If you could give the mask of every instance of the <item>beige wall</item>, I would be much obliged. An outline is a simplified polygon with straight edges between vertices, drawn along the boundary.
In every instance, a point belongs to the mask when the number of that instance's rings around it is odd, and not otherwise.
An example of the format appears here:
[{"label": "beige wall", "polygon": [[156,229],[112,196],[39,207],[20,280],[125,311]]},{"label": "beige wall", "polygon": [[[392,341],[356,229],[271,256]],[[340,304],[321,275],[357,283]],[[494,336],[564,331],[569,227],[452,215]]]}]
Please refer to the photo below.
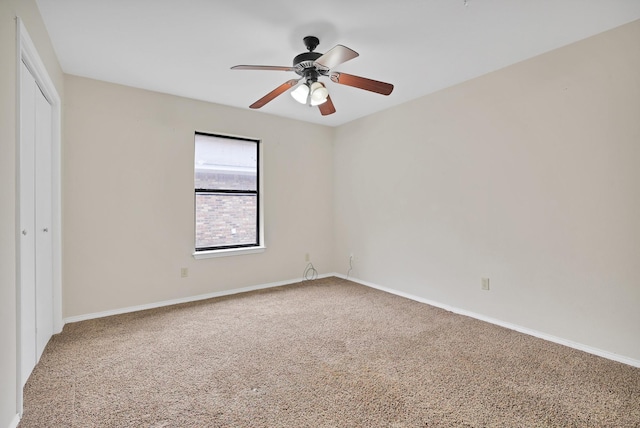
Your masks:
[{"label": "beige wall", "polygon": [[[353,277],[640,361],[640,76],[640,20],[608,32],[338,128],[334,154],[336,267],[346,273],[350,251],[355,254]],[[480,291],[481,277],[490,277],[491,292]]]},{"label": "beige wall", "polygon": [[63,97],[63,75],[52,48],[49,38],[34,1],[30,0],[1,0],[0,5],[0,343],[2,347],[0,354],[0,427],[7,427],[16,414],[16,230],[16,68],[16,15],[21,18],[41,57],[60,96]]},{"label": "beige wall", "polygon": [[[15,257],[15,116],[15,15],[21,15],[63,99],[63,292],[65,317],[91,313],[300,277],[307,251],[320,272],[347,271],[349,252],[355,254],[354,277],[640,360],[640,265],[640,192],[636,191],[640,178],[640,80],[640,21],[361,120],[333,129],[242,110],[180,98],[62,74],[33,0],[0,1],[0,324],[0,427],[7,426],[15,414]],[[193,212],[192,180],[193,130],[259,137],[264,143],[267,251],[259,254],[196,261],[192,258]],[[480,292],[480,277],[491,277],[491,292]],[[180,267],[189,267],[190,278],[180,279]]]},{"label": "beige wall", "polygon": [[[332,190],[332,147],[333,129],[254,112],[181,98],[73,76],[66,76],[65,133],[63,172],[63,204],[64,252],[63,271],[64,317],[74,316],[302,277],[307,252],[320,273],[332,272],[333,224]],[[194,229],[193,159],[195,130],[260,138],[263,144],[266,248],[265,253],[200,260],[193,260]],[[189,278],[180,278],[180,267],[189,268]]]}]

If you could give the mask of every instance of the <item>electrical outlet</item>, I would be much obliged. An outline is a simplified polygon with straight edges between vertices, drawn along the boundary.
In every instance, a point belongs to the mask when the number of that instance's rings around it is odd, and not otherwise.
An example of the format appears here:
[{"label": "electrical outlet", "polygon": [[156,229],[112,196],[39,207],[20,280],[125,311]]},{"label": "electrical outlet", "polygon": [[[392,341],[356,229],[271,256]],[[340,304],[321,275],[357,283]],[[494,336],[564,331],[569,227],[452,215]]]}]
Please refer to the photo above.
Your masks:
[{"label": "electrical outlet", "polygon": [[481,289],[486,291],[490,290],[490,285],[489,278],[482,278],[481,283]]},{"label": "electrical outlet", "polygon": [[305,262],[309,262],[310,260],[310,255],[309,253],[305,253]]},{"label": "electrical outlet", "polygon": [[184,267],[183,266],[180,270],[180,274],[181,278],[185,278],[188,277],[188,268]]}]

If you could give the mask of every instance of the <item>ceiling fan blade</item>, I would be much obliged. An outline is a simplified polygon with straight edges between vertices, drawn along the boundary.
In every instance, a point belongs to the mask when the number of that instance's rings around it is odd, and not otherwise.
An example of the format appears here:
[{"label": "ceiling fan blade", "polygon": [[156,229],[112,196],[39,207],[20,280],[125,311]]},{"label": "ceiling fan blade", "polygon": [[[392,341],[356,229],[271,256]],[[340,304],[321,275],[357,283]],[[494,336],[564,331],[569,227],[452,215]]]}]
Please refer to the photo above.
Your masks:
[{"label": "ceiling fan blade", "polygon": [[294,86],[298,83],[299,79],[292,79],[279,86],[275,89],[252,104],[249,108],[257,109],[262,107],[275,98],[285,92],[289,89]]},{"label": "ceiling fan blade", "polygon": [[342,45],[337,45],[331,49],[321,56],[314,62],[319,65],[328,69],[332,69],[336,66],[352,59],[360,55],[351,49]]},{"label": "ceiling fan blade", "polygon": [[361,77],[344,73],[336,72],[330,74],[330,78],[333,82],[366,90],[384,95],[390,95],[394,88],[392,84]]},{"label": "ceiling fan blade", "polygon": [[283,71],[294,71],[294,67],[278,66],[274,66],[254,65],[237,65],[230,68],[233,70],[262,70]]},{"label": "ceiling fan blade", "polygon": [[321,113],[324,116],[332,114],[336,112],[336,110],[334,106],[330,97],[328,95],[326,101],[318,106]]}]

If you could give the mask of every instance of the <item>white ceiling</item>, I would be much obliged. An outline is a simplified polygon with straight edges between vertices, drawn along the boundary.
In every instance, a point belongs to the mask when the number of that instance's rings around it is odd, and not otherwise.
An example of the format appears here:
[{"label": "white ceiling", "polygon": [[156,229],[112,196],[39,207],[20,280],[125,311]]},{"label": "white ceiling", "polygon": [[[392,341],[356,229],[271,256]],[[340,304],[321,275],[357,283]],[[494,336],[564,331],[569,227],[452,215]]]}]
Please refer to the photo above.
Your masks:
[{"label": "white ceiling", "polygon": [[333,0],[315,1],[291,0],[36,0],[64,72],[71,74],[247,109],[249,105],[287,80],[298,77],[294,72],[230,70],[232,65],[245,64],[290,66],[294,56],[306,50],[301,38],[311,34],[321,39],[317,52],[325,52],[338,43],[356,50],[361,56],[339,66],[335,70],[395,84],[394,92],[388,97],[324,80],[337,110],[335,114],[323,118],[317,109],[299,104],[285,93],[262,108],[262,112],[331,126],[335,126],[456,84],[640,18],[640,0],[466,0]]}]

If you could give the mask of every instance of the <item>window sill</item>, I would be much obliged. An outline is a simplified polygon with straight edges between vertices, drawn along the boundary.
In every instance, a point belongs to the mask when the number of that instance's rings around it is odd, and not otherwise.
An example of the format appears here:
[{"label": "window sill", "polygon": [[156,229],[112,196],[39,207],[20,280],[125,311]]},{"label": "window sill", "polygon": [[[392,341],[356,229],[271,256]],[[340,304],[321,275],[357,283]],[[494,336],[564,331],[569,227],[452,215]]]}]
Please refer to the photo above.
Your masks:
[{"label": "window sill", "polygon": [[202,251],[195,252],[191,255],[196,259],[201,259],[222,257],[235,256],[249,254],[261,253],[265,251],[266,247],[264,246],[255,246],[257,247],[238,248],[218,250]]}]

